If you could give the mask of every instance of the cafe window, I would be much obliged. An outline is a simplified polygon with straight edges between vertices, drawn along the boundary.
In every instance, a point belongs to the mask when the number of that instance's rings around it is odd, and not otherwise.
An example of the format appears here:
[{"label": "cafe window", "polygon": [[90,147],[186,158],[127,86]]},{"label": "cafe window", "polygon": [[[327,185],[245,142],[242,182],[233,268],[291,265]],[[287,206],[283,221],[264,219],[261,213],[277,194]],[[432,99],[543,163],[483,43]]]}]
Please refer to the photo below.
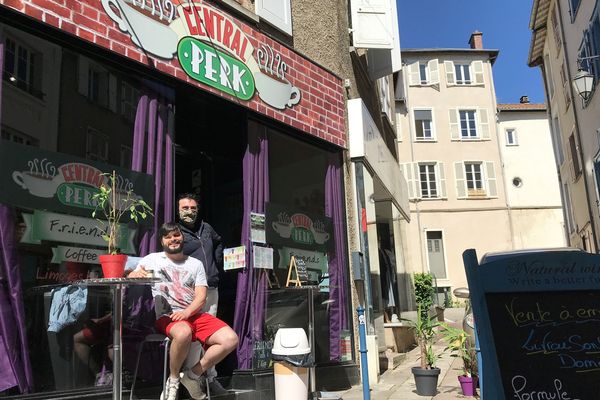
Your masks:
[{"label": "cafe window", "polygon": [[[330,320],[335,320],[347,312],[348,301],[340,302],[331,297],[330,279],[334,279],[332,272],[346,270],[335,261],[337,249],[334,242],[333,219],[326,216],[326,198],[331,200],[332,190],[328,188],[327,172],[333,155],[329,152],[274,130],[268,130],[269,148],[269,175],[270,201],[267,205],[267,225],[272,219],[273,235],[277,240],[269,243],[274,249],[274,283],[268,293],[265,341],[269,341],[269,332],[275,332],[278,326],[297,326],[307,328],[309,312],[307,298],[309,291],[290,290],[288,283],[292,256],[301,262],[301,280],[306,281],[302,284],[319,288],[312,291],[314,308],[314,319],[317,363],[324,363],[333,360],[351,360],[351,353],[342,351],[338,354],[331,347],[331,341],[346,340],[349,334],[347,320],[340,329],[330,325]],[[345,285],[334,283],[336,287],[343,286],[340,293],[347,293]],[[296,277],[296,271],[292,269],[291,278]]]}]

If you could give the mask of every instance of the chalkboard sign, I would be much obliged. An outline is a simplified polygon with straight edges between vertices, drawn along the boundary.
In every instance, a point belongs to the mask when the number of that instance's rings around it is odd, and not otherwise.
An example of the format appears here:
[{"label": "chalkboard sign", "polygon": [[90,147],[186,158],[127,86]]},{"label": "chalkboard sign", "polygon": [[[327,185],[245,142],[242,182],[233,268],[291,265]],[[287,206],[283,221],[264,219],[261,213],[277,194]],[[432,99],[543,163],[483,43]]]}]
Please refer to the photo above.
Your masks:
[{"label": "chalkboard sign", "polygon": [[308,273],[305,261],[301,259],[291,255],[288,271],[286,283],[286,287],[289,287],[292,283],[296,286],[302,286],[302,283],[308,282]]},{"label": "chalkboard sign", "polygon": [[468,250],[463,255],[483,361],[480,369],[483,374],[483,397],[487,400],[502,399],[536,399],[579,400],[600,398],[600,256],[562,249],[556,250],[517,252],[487,255],[478,264],[475,250]]},{"label": "chalkboard sign", "polygon": [[295,259],[297,270],[297,276],[300,281],[304,283],[309,281],[308,280],[308,273],[306,263],[303,259],[294,257],[296,258]]}]

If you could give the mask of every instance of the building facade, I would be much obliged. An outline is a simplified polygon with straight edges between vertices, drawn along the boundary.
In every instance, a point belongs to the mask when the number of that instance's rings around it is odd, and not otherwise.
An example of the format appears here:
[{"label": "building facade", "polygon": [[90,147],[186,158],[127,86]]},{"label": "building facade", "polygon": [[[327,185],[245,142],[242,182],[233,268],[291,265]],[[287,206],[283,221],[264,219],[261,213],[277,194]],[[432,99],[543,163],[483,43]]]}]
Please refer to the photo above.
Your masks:
[{"label": "building facade", "polygon": [[[73,281],[99,275],[98,257],[104,244],[92,217],[93,195],[104,181],[101,173],[116,170],[122,190],[131,190],[151,203],[156,215],[150,222],[127,227],[130,240],[121,247],[129,255],[143,255],[157,248],[156,229],[164,221],[173,220],[176,193],[193,191],[201,196],[201,215],[220,233],[232,256],[221,275],[219,314],[241,336],[238,351],[218,366],[230,389],[260,390],[265,399],[273,395],[270,347],[279,327],[303,327],[312,340],[316,364],[315,390],[334,390],[358,382],[354,314],[357,304],[366,305],[370,345],[376,360],[368,365],[372,380],[378,377],[377,355],[386,348],[376,340],[388,305],[401,303],[382,293],[379,253],[385,251],[387,272],[393,279],[402,267],[403,234],[399,224],[408,220],[406,187],[397,162],[392,74],[400,68],[395,2],[384,2],[372,10],[359,2],[261,1],[195,1],[120,0],[49,2],[0,0],[3,78],[0,87],[2,139],[0,145],[3,191],[0,201],[2,269],[0,384],[1,395],[67,397],[79,394],[103,396],[110,391],[112,306],[108,289],[88,289],[82,312],[59,328],[48,329],[61,288],[70,293]],[[152,330],[152,313],[142,290],[128,290],[124,304],[124,371],[133,371],[139,341]],[[148,357],[161,357],[158,349],[143,353],[140,390],[157,390],[162,373]],[[307,267],[299,277],[302,287],[290,289],[291,257]],[[347,109],[360,109],[359,120],[350,120]],[[351,135],[363,140],[350,150]],[[251,213],[264,223],[250,226]],[[380,154],[385,154],[386,168],[378,164]]]},{"label": "building facade", "polygon": [[498,104],[498,111],[497,115],[500,152],[504,171],[503,175],[509,213],[509,220],[513,249],[553,247],[564,247],[566,243],[563,214],[560,192],[560,187],[555,169],[556,164],[552,146],[549,122],[545,104],[530,104],[526,96],[522,96],[520,104]]},{"label": "building facade", "polygon": [[[412,221],[408,227],[409,247],[407,251],[407,262],[414,272],[430,272],[434,275],[440,304],[450,304],[452,290],[467,285],[462,257],[463,250],[474,248],[480,256],[488,252],[502,251],[533,246],[540,247],[563,245],[559,215],[560,203],[555,197],[545,200],[534,178],[520,181],[519,191],[514,190],[513,179],[522,176],[538,174],[539,168],[526,162],[515,162],[519,157],[505,142],[506,129],[519,130],[527,139],[517,153],[538,151],[534,137],[542,139],[547,128],[542,123],[533,122],[524,114],[512,116],[505,109],[497,107],[492,68],[499,51],[484,49],[481,32],[474,32],[469,41],[470,49],[417,49],[403,50],[403,78],[399,80],[396,89],[396,109],[399,120],[399,156],[405,176],[408,182]],[[547,213],[553,217],[547,226],[544,222],[534,228],[528,225]],[[553,184],[551,175],[545,177],[543,186]],[[540,154],[546,166],[551,157]],[[553,233],[547,237],[541,233],[550,228]]]},{"label": "building facade", "polygon": [[593,74],[595,83],[598,78],[598,58],[585,58],[598,54],[598,40],[593,38],[598,29],[599,19],[597,1],[534,1],[530,21],[532,33],[528,62],[531,67],[540,67],[543,75],[556,160],[564,206],[566,227],[569,245],[591,252],[598,251],[598,235],[599,222],[597,173],[598,133],[598,100],[593,91],[585,101],[574,90],[572,82],[580,66]]}]

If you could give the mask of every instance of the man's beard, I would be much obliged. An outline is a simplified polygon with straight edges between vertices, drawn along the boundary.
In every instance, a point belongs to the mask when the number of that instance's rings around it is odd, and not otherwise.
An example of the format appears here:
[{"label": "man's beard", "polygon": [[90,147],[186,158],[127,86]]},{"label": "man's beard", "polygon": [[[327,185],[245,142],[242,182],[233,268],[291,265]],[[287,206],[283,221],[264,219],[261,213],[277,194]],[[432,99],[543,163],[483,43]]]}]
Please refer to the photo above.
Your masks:
[{"label": "man's beard", "polygon": [[178,247],[176,248],[171,248],[171,247],[167,245],[163,245],[163,249],[165,253],[170,254],[178,254],[182,252],[183,250],[183,246],[182,242],[180,242]]}]

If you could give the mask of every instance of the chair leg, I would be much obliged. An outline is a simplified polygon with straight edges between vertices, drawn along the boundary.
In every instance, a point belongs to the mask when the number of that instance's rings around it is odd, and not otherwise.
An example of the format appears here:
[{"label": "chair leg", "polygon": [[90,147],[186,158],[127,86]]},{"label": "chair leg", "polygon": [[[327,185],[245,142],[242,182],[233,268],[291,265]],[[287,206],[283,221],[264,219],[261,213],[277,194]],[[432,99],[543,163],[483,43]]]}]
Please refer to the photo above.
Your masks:
[{"label": "chair leg", "polygon": [[169,363],[168,364],[169,356],[170,340],[167,336],[163,341],[164,345],[164,356],[163,377],[163,393],[166,393],[166,385],[167,377],[168,373]]},{"label": "chair leg", "polygon": [[204,376],[205,378],[205,382],[206,390],[207,400],[210,400],[211,398],[209,382],[209,378],[208,375],[205,374]]},{"label": "chair leg", "polygon": [[133,379],[132,385],[130,391],[130,400],[133,400],[133,396],[135,385],[137,378],[138,370],[142,352],[144,345],[147,341],[142,341],[139,346],[135,369]]}]

